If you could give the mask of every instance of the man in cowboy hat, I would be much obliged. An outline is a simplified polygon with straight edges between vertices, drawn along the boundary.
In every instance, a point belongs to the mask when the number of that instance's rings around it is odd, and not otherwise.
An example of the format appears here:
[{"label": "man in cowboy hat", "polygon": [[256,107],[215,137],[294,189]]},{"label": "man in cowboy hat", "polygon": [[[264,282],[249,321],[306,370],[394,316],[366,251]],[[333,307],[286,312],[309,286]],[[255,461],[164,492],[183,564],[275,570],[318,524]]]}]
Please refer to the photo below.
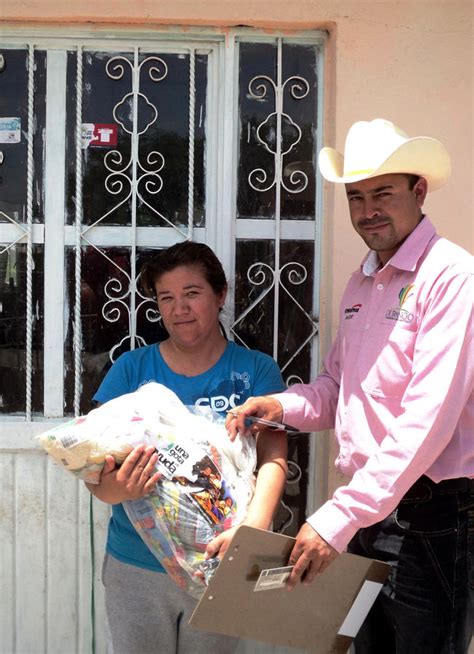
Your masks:
[{"label": "man in cowboy hat", "polygon": [[348,132],[343,156],[331,148],[323,148],[318,159],[321,172],[328,181],[345,184],[352,224],[370,249],[360,268],[350,278],[342,299],[337,337],[324,363],[324,370],[313,383],[293,385],[284,394],[250,399],[226,419],[230,436],[245,432],[245,415],[286,422],[307,433],[334,427],[339,446],[336,468],[350,478],[300,529],[288,563],[295,565],[288,583],[290,589],[298,582],[311,583],[342,550],[390,562],[392,571],[355,641],[356,652],[411,654],[463,654],[468,650],[472,626],[469,616],[469,587],[473,585],[474,443],[473,350],[472,346],[474,282],[473,258],[465,250],[438,236],[432,223],[422,211],[426,193],[440,188],[450,176],[450,157],[441,142],[427,137],[410,138],[389,120],[357,121]]}]

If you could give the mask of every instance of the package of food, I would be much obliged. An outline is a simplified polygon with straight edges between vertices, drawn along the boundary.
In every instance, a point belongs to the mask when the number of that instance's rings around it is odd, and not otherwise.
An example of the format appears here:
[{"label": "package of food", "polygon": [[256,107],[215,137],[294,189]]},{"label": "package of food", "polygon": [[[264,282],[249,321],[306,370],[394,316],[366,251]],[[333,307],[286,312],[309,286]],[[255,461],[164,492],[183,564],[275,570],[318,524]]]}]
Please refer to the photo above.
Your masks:
[{"label": "package of food", "polygon": [[251,438],[239,438],[231,442],[223,424],[210,413],[190,411],[172,391],[157,383],[148,383],[136,391],[106,403],[85,416],[67,422],[40,435],[38,439],[49,455],[78,478],[98,484],[106,455],[111,454],[119,465],[135,446],[141,443],[154,446],[159,454],[156,468],[162,475],[152,494],[138,500],[124,502],[123,506],[131,522],[152,553],[156,556],[176,584],[197,598],[218,561],[205,560],[205,546],[221,532],[242,523],[254,490],[256,461],[255,441]]}]

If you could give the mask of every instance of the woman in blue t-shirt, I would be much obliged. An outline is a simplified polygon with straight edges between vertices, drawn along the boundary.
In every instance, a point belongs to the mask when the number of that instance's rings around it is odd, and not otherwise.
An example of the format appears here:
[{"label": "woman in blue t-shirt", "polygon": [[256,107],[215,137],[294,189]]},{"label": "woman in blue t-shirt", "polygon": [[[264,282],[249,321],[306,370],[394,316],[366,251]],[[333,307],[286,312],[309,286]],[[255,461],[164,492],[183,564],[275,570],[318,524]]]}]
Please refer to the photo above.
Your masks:
[{"label": "woman in blue t-shirt", "polygon": [[[251,396],[281,391],[284,387],[280,372],[272,358],[260,352],[248,350],[227,340],[218,319],[226,298],[227,284],[223,267],[209,246],[187,241],[158,252],[142,269],[140,278],[147,293],[156,298],[163,325],[169,335],[164,341],[124,353],[110,369],[94,397],[100,404],[132,391],[153,380],[169,387],[186,405],[205,406],[222,415]],[[170,579],[128,520],[121,502],[140,498],[151,492],[160,476],[154,472],[157,455],[153,447],[139,446],[133,450],[118,469],[112,457],[107,457],[100,484],[87,486],[97,498],[112,505],[103,571],[106,610],[114,654],[156,653],[171,654],[207,654],[212,649],[220,654],[234,652],[238,641],[234,638],[194,630],[187,624],[196,602]],[[244,523],[264,529],[269,529],[283,491],[286,478],[286,436],[282,433],[261,432],[257,438],[258,474],[255,492]],[[233,529],[221,534],[208,545],[207,552],[210,556],[223,554],[233,534]]]}]

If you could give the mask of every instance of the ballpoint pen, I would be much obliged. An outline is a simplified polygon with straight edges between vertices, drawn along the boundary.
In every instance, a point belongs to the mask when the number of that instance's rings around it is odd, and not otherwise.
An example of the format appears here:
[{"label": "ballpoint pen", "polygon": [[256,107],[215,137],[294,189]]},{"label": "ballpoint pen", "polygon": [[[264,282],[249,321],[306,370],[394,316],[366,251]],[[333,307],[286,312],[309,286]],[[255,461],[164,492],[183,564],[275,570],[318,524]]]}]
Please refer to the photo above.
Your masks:
[{"label": "ballpoint pen", "polygon": [[[288,424],[284,423],[266,420],[253,415],[249,415],[245,417],[246,426],[249,426],[251,424],[259,424],[273,430],[278,431],[285,431],[289,433],[299,433],[300,430]],[[235,417],[239,415],[232,411],[227,412]]]}]

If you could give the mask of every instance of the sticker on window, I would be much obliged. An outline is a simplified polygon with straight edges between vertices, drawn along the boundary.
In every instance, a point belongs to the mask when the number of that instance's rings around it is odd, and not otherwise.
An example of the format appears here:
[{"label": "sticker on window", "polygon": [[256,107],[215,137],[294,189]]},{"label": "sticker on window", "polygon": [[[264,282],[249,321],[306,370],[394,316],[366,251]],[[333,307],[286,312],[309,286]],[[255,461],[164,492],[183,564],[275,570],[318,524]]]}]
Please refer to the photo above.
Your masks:
[{"label": "sticker on window", "polygon": [[81,140],[81,146],[84,150],[91,146],[108,147],[113,147],[117,145],[118,127],[116,124],[106,124],[82,123]]},{"label": "sticker on window", "polygon": [[0,117],[0,143],[19,143],[21,139],[21,121],[20,117]]}]

